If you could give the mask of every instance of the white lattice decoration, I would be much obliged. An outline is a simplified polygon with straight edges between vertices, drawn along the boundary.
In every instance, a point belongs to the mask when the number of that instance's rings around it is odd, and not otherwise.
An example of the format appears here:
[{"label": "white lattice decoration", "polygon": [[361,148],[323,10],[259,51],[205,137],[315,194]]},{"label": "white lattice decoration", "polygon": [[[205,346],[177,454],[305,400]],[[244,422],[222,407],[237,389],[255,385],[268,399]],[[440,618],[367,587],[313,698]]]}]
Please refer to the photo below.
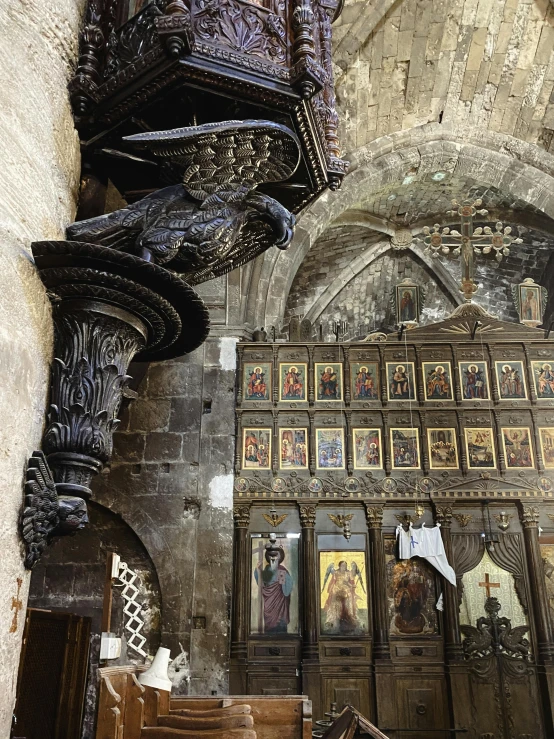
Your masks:
[{"label": "white lattice decoration", "polygon": [[136,600],[140,590],[134,584],[138,579],[140,583],[139,575],[130,569],[126,563],[120,561],[119,565],[118,580],[122,583],[123,587],[121,593],[125,604],[123,610],[124,614],[128,617],[124,628],[130,635],[127,641],[128,646],[134,651],[142,656],[147,657],[146,653],[142,648],[147,639],[142,635],[141,630],[144,625],[144,621],[140,619],[138,615],[141,611],[142,607]]}]

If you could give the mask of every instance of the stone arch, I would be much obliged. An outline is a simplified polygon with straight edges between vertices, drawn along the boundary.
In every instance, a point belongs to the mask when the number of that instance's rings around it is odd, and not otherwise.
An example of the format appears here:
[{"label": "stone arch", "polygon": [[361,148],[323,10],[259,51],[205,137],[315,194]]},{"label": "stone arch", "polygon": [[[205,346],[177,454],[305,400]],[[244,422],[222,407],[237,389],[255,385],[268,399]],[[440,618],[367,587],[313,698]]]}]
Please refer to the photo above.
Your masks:
[{"label": "stone arch", "polygon": [[361,192],[375,192],[389,184],[401,181],[408,171],[421,175],[439,169],[471,175],[478,183],[501,190],[544,213],[554,220],[554,157],[536,145],[519,140],[513,137],[476,128],[458,132],[454,125],[431,123],[425,125],[379,138],[354,153],[351,170],[338,193],[326,192],[301,215],[293,245],[285,252],[271,250],[265,254],[258,270],[259,277],[255,299],[250,299],[246,319],[250,323],[278,324],[284,315],[286,299],[295,275],[311,246],[331,224],[348,211],[357,207]]},{"label": "stone arch", "polygon": [[[32,571],[28,607],[68,612],[91,618],[91,645],[86,704],[83,722],[83,739],[92,739],[95,735],[95,713],[97,684],[96,669],[99,663],[100,638],[102,629],[103,592],[106,574],[106,559],[108,552],[115,551],[140,577],[138,602],[142,608],[140,616],[145,623],[142,631],[146,639],[143,649],[148,654],[155,654],[161,642],[161,622],[162,590],[158,576],[158,569],[138,533],[119,515],[96,501],[87,501],[90,524],[74,536],[61,538],[45,551],[42,558]],[[114,605],[112,613],[112,631],[119,636],[125,635],[124,624],[127,618],[123,612],[124,605],[118,589],[114,587]],[[128,647],[123,640],[121,659],[122,663],[135,662],[142,663],[144,659]]]},{"label": "stone arch", "polygon": [[[338,274],[311,306],[304,317],[314,323],[346,285],[368,266],[386,253],[391,249],[390,241],[382,241],[369,247]],[[434,276],[438,282],[442,284],[454,304],[459,305],[464,301],[458,286],[452,276],[438,260],[434,260],[424,253],[423,249],[416,243],[407,250],[417,257]]]}]

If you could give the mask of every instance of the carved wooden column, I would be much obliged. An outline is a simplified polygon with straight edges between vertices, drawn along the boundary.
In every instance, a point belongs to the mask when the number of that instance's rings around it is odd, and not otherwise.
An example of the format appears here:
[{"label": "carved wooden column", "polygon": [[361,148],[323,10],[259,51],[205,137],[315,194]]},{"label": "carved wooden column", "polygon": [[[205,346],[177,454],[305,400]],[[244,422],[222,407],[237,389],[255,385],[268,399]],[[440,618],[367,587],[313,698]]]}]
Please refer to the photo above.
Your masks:
[{"label": "carved wooden column", "polygon": [[248,530],[250,519],[250,504],[242,504],[233,507],[234,524],[235,528],[233,546],[233,601],[231,631],[231,649],[230,690],[232,694],[243,695],[247,693],[247,646],[249,617],[248,610],[248,591],[249,547]]},{"label": "carved wooden column", "polygon": [[545,736],[554,736],[554,651],[552,626],[550,618],[548,599],[538,534],[539,508],[535,505],[527,505],[519,501],[518,505],[523,531],[529,577],[529,583],[533,604],[533,609],[538,645],[538,651],[537,660],[538,664],[537,673],[543,699],[542,703],[545,726]]},{"label": "carved wooden column", "polygon": [[382,534],[382,524],[384,505],[370,505],[366,503],[366,518],[369,531],[370,562],[371,570],[373,595],[372,600],[373,622],[373,652],[376,660],[390,660],[390,649],[388,635],[388,612],[386,575],[384,545]]},{"label": "carved wooden column", "polygon": [[303,593],[302,624],[302,690],[305,695],[309,695],[313,703],[313,710],[314,716],[322,716],[325,709],[322,703],[321,692],[321,680],[319,672],[319,653],[317,635],[318,616],[316,587],[318,587],[317,580],[316,542],[315,538],[316,504],[299,504],[299,513],[302,530],[302,571]]},{"label": "carved wooden column", "polygon": [[316,504],[302,505],[298,506],[302,530],[302,561],[303,583],[303,648],[303,659],[314,659],[318,657],[317,631],[318,614],[317,609],[317,602],[315,588],[316,562],[316,545],[315,538]]},{"label": "carved wooden column", "polygon": [[[443,578],[444,612],[445,634],[445,654],[448,662],[463,662],[463,654],[460,639],[457,588]],[[435,508],[435,522],[441,526],[441,535],[448,561],[453,567],[454,558],[451,532],[452,512],[452,506],[446,505],[437,506]]]},{"label": "carved wooden column", "polygon": [[343,347],[344,359],[344,399],[346,406],[350,405],[351,399],[351,386],[350,359],[350,351],[349,347]]},{"label": "carved wooden column", "polygon": [[384,506],[365,503],[366,511],[366,517],[369,533],[369,559],[371,571],[371,578],[373,633],[373,662],[375,686],[376,723],[382,726],[403,726],[399,722],[395,698],[394,700],[396,680],[393,663],[390,657],[390,647],[388,633],[388,610],[385,556],[382,525]]},{"label": "carved wooden column", "polygon": [[544,663],[548,662],[552,663],[554,658],[553,634],[549,611],[548,598],[538,535],[539,508],[534,505],[525,505],[519,501],[519,510],[523,531],[529,575],[529,581],[530,589],[533,595],[534,614],[538,645],[538,657],[540,662]]}]

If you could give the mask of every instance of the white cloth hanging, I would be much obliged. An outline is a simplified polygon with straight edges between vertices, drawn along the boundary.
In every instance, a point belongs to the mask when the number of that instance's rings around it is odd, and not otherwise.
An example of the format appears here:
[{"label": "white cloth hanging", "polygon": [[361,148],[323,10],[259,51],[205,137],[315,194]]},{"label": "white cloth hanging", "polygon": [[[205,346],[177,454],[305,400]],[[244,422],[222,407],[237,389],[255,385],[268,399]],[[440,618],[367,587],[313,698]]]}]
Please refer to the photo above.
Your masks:
[{"label": "white cloth hanging", "polygon": [[425,559],[449,581],[452,585],[456,586],[456,576],[454,571],[447,559],[440,531],[440,523],[432,528],[427,528],[424,523],[421,528],[415,529],[410,522],[409,530],[405,531],[401,524],[397,528],[397,537],[399,544],[399,559],[408,559],[417,556]]}]

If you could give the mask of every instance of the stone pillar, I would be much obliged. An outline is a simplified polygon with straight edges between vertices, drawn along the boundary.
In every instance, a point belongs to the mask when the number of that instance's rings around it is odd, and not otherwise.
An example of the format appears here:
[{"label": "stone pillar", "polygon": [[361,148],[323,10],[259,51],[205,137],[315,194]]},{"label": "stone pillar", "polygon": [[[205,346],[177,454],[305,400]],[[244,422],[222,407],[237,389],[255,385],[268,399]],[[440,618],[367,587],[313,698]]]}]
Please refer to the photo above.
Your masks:
[{"label": "stone pillar", "polygon": [[366,504],[366,518],[369,531],[370,563],[373,594],[372,598],[373,624],[373,653],[376,660],[390,660],[390,649],[388,637],[388,613],[386,576],[384,547],[382,533],[382,522],[384,506],[380,505],[372,506]]},{"label": "stone pillar", "polygon": [[[445,648],[446,658],[449,663],[463,661],[463,655],[460,638],[457,588],[443,579],[444,614],[445,636]],[[454,561],[451,531],[452,506],[443,505],[435,507],[435,522],[441,526],[441,534],[448,562],[453,566]]]},{"label": "stone pillar", "polygon": [[520,519],[522,524],[528,568],[530,589],[533,594],[533,606],[538,645],[538,660],[542,663],[552,663],[554,656],[553,634],[549,611],[548,599],[538,536],[539,507],[531,505],[526,505],[520,502],[519,507]]},{"label": "stone pillar", "polygon": [[248,627],[248,572],[249,568],[248,533],[250,518],[250,504],[234,506],[233,511],[235,530],[233,545],[233,600],[231,632],[230,694],[243,695],[247,694],[247,649]]}]

